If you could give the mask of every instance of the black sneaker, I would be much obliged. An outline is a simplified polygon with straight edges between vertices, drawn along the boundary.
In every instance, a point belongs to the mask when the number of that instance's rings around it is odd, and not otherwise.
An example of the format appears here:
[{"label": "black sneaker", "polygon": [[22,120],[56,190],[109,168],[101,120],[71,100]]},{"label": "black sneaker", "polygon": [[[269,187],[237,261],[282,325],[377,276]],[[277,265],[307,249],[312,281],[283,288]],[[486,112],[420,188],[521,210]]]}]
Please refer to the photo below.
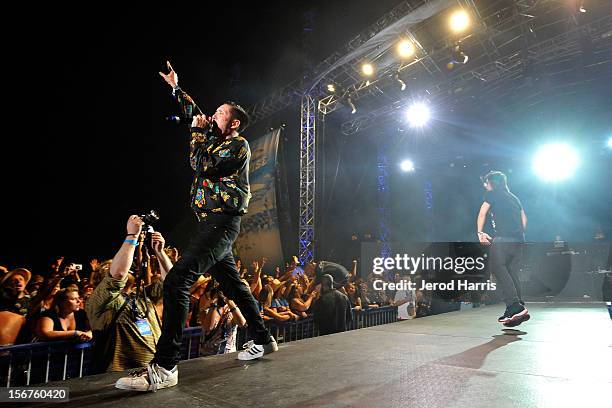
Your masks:
[{"label": "black sneaker", "polygon": [[498,322],[500,323],[504,323],[508,321],[510,319],[510,315],[508,314],[510,309],[510,306],[507,306],[503,314],[498,318]]},{"label": "black sneaker", "polygon": [[498,322],[503,323],[505,323],[511,320],[512,320],[513,316],[514,316],[520,313],[524,310],[526,310],[524,301],[521,300],[521,301],[513,303],[512,305],[506,307],[506,309],[503,315],[498,318]]},{"label": "black sneaker", "polygon": [[501,322],[505,325],[511,324],[513,326],[508,326],[511,327],[516,326],[529,319],[530,317],[528,311],[525,306],[518,302],[515,302],[507,308],[505,315],[506,319]]},{"label": "black sneaker", "polygon": [[515,327],[526,321],[530,320],[530,315],[527,313],[518,318],[502,323],[506,327]]}]

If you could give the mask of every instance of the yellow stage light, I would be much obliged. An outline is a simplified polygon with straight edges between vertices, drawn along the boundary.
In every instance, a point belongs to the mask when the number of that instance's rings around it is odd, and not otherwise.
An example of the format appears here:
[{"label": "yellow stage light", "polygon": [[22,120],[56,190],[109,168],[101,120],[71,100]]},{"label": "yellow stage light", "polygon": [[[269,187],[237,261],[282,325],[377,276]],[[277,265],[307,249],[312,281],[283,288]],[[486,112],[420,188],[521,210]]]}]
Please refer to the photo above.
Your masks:
[{"label": "yellow stage light", "polygon": [[463,10],[461,10],[456,12],[451,16],[450,21],[450,26],[453,31],[458,33],[463,31],[467,29],[470,23],[470,19],[468,13]]},{"label": "yellow stage light", "polygon": [[415,54],[415,50],[414,46],[411,41],[407,40],[402,40],[398,43],[397,48],[398,55],[402,58],[406,58],[410,57]]},{"label": "yellow stage light", "polygon": [[365,64],[362,64],[361,68],[363,75],[368,76],[374,75],[373,74],[374,72],[374,68],[372,64],[368,63],[363,63]]}]

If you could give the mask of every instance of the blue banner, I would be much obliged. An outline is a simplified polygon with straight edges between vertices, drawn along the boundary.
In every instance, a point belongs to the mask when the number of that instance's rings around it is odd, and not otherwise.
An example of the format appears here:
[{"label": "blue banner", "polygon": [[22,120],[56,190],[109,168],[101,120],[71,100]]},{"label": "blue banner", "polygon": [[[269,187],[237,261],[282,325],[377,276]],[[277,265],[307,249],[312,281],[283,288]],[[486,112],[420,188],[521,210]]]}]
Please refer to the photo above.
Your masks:
[{"label": "blue banner", "polygon": [[276,129],[250,143],[251,155],[249,173],[250,187],[252,195],[248,209],[248,213],[242,217],[241,226],[241,232],[235,244],[237,254],[242,260],[244,265],[250,265],[251,261],[265,257],[269,259],[269,265],[283,265],[283,258],[277,210],[275,178],[277,163],[277,150],[279,141],[280,129]]}]

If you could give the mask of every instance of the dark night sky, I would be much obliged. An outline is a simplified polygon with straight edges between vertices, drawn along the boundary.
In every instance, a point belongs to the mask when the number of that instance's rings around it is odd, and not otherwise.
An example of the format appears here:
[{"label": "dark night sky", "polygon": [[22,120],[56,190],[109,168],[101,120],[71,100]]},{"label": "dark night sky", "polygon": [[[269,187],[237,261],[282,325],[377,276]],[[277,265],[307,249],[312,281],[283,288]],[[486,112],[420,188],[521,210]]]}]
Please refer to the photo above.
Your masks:
[{"label": "dark night sky", "polygon": [[21,31],[9,33],[5,54],[10,56],[5,82],[10,86],[12,130],[5,129],[5,142],[12,146],[2,152],[3,195],[1,263],[10,266],[44,264],[55,254],[80,257],[88,255],[105,258],[112,255],[122,237],[125,220],[129,214],[155,208],[161,212],[160,230],[172,232],[189,216],[187,198],[191,176],[186,158],[187,138],[184,132],[165,123],[163,118],[172,113],[174,106],[167,87],[157,72],[165,67],[165,60],[170,59],[178,73],[181,85],[192,94],[205,111],[212,112],[220,102],[229,98],[248,106],[278,87],[298,77],[309,65],[326,57],[399,2],[395,0],[372,1],[361,0],[348,2],[300,1],[233,2],[211,3],[199,8],[162,8],[151,15],[151,11],[95,7],[42,6],[26,12]]}]

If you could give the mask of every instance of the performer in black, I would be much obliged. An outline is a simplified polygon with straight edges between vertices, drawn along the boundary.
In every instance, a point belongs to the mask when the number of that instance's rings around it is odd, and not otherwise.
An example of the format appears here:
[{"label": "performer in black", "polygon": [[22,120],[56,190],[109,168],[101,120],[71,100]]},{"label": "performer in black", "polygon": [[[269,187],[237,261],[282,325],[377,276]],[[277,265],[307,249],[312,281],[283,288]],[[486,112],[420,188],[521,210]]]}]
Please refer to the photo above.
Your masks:
[{"label": "performer in black", "polygon": [[[506,326],[514,327],[531,318],[521,298],[520,284],[518,274],[525,229],[527,224],[527,217],[520,201],[508,188],[506,175],[498,171],[492,171],[482,178],[486,190],[477,220],[477,232],[480,243],[491,246],[489,253],[489,267],[496,279],[498,286],[502,293],[506,306],[505,313],[497,320]],[[494,239],[484,231],[487,212],[491,215],[492,224],[495,232]]]},{"label": "performer in black", "polygon": [[[183,329],[187,319],[189,303],[189,289],[202,273],[209,271],[218,282],[223,293],[236,303],[247,321],[249,333],[252,339],[238,356],[239,360],[250,360],[278,350],[277,343],[264,326],[255,300],[246,284],[241,281],[232,253],[232,245],[239,233],[241,216],[246,213],[250,197],[250,190],[248,177],[250,153],[249,144],[240,134],[248,125],[248,116],[242,107],[232,102],[227,102],[218,107],[213,116],[194,115],[191,126],[190,162],[195,174],[191,190],[191,206],[199,221],[198,229],[180,258],[168,273],[164,281],[162,332],[154,359],[145,367],[117,381],[116,388],[144,391],[151,391],[176,385],[178,381],[177,364],[179,360]],[[159,73],[173,89],[179,101],[194,101],[178,87],[178,77],[168,62],[169,74]],[[197,106],[193,104],[182,104],[183,108]]]}]

